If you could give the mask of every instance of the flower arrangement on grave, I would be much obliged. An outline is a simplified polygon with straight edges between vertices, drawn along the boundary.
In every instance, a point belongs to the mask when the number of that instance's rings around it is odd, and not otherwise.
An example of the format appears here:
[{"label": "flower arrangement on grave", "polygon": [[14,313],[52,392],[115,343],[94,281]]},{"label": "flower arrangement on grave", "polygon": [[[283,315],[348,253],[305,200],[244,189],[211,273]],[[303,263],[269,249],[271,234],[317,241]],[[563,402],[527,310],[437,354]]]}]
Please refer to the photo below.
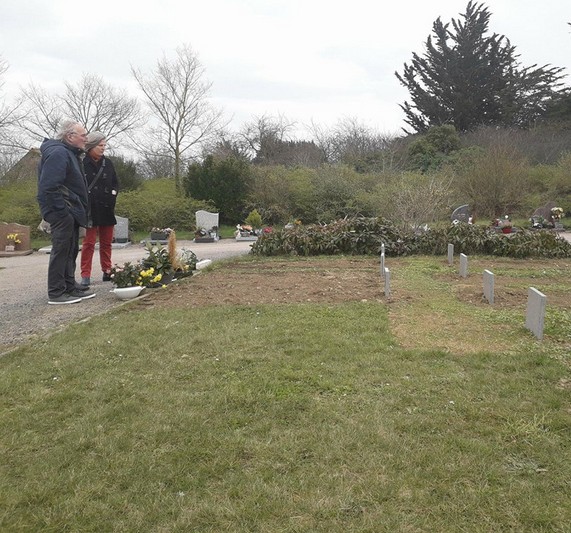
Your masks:
[{"label": "flower arrangement on grave", "polygon": [[168,275],[172,274],[173,268],[172,262],[167,248],[160,246],[154,246],[150,244],[147,244],[147,256],[141,260],[141,265],[143,269],[148,269],[153,268],[156,274],[161,274],[163,278]]},{"label": "flower arrangement on grave", "polygon": [[155,227],[151,228],[150,236],[151,240],[167,240],[172,232],[174,231],[173,229],[169,227],[165,228],[164,228]]},{"label": "flower arrangement on grave", "polygon": [[564,210],[560,207],[553,207],[551,210],[551,216],[554,221],[557,221],[564,217]]},{"label": "flower arrangement on grave", "polygon": [[144,287],[155,287],[161,282],[162,278],[162,273],[155,273],[155,269],[152,267],[148,268],[148,269],[140,271],[138,281],[137,279],[137,284]]},{"label": "flower arrangement on grave", "polygon": [[174,231],[171,227],[163,228],[154,227],[151,229],[151,233],[159,233],[164,234],[168,236]]},{"label": "flower arrangement on grave", "polygon": [[116,265],[113,266],[110,272],[110,276],[113,283],[117,288],[124,288],[137,286],[141,285],[140,281],[141,268],[139,264],[134,264],[130,262],[125,262],[122,266]]},{"label": "flower arrangement on grave", "polygon": [[9,245],[13,245],[20,244],[21,242],[20,238],[18,233],[10,233],[12,234],[7,234],[6,238]]}]

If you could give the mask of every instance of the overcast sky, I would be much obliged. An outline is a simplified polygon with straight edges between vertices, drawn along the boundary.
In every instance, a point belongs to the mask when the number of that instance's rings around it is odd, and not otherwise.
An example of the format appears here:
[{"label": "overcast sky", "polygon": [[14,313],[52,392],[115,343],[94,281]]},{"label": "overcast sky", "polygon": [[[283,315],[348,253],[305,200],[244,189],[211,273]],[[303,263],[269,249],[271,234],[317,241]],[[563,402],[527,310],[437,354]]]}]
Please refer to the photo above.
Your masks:
[{"label": "overcast sky", "polygon": [[[137,88],[130,74],[130,65],[149,72],[163,54],[172,57],[177,46],[190,44],[206,70],[205,79],[212,82],[211,96],[215,106],[222,107],[234,130],[255,116],[280,114],[298,124],[298,136],[304,137],[304,126],[313,122],[329,128],[345,117],[353,118],[382,133],[398,133],[404,125],[402,112],[397,105],[409,96],[393,74],[411,59],[412,52],[422,53],[424,41],[431,31],[433,21],[440,16],[445,23],[465,10],[468,1],[450,0],[408,0],[404,1],[354,0],[342,2],[335,0],[98,0],[89,3],[65,0],[0,0],[0,55],[10,63],[3,92],[10,97],[16,94],[19,87],[32,81],[55,91],[62,91],[63,81],[77,82],[83,73],[98,74],[108,83],[137,95]],[[564,67],[571,73],[571,8],[570,0],[488,0],[485,4],[492,12],[490,30],[507,36],[517,48],[522,65],[545,64]]]}]

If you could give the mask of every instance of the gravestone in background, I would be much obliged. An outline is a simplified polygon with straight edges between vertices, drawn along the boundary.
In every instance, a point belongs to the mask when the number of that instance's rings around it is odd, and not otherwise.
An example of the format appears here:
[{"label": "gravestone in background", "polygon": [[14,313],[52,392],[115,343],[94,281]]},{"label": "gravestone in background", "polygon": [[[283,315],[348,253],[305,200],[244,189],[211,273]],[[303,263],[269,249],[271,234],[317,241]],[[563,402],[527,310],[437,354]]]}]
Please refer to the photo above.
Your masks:
[{"label": "gravestone in background", "polygon": [[457,207],[454,211],[451,216],[451,221],[456,221],[468,223],[470,216],[470,209],[468,204]]},{"label": "gravestone in background", "polygon": [[117,223],[115,226],[114,232],[115,242],[120,243],[125,243],[129,242],[129,222],[128,218],[116,216]]},{"label": "gravestone in background", "polygon": [[219,217],[219,213],[212,213],[202,210],[200,210],[195,213],[197,230],[195,237],[195,242],[213,242],[218,240]]},{"label": "gravestone in background", "polygon": [[[0,253],[8,255],[28,255],[32,253],[30,241],[30,227],[14,223],[2,223],[0,225]],[[7,236],[9,234],[14,234],[18,234],[18,238],[21,242],[15,245],[15,251],[11,252],[5,252],[5,248],[8,243]]]},{"label": "gravestone in background", "polygon": [[551,223],[552,212],[551,214],[551,209],[557,205],[555,202],[551,201],[549,202],[548,202],[543,206],[536,209],[533,214],[532,217],[543,217],[546,221],[550,221]]}]

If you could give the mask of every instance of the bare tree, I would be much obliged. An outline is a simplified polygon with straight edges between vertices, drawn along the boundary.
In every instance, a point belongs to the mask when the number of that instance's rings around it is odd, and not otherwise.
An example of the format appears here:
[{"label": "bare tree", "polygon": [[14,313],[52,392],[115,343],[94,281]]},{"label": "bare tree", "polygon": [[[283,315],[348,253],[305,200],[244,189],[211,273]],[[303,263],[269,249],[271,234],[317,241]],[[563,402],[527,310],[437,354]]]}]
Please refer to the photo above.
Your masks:
[{"label": "bare tree", "polygon": [[139,104],[135,98],[128,96],[124,90],[117,89],[106,83],[100,77],[85,73],[76,86],[68,82],[65,83],[66,90],[64,95],[53,95],[41,87],[32,83],[21,89],[20,103],[25,111],[19,122],[19,126],[25,134],[35,140],[53,136],[62,120],[67,117],[71,117],[84,125],[88,131],[103,131],[108,140],[123,134],[127,134],[134,130],[141,122],[141,113]]},{"label": "bare tree", "polygon": [[85,126],[88,131],[100,131],[105,133],[107,141],[119,135],[129,133],[139,126],[142,119],[140,106],[136,98],[128,96],[125,90],[117,89],[106,83],[98,75],[84,74],[76,86],[66,82],[66,90],[64,102],[67,115],[73,117]]},{"label": "bare tree", "polygon": [[279,144],[290,140],[289,134],[295,125],[295,123],[291,122],[282,115],[276,117],[265,115],[254,117],[253,121],[244,124],[239,134],[239,136],[244,146],[251,154],[251,156],[260,162],[271,161],[275,146]]},{"label": "bare tree", "polygon": [[[0,146],[4,146],[13,147],[12,135],[9,129],[17,122],[19,106],[18,103],[10,105],[0,93]],[[4,76],[9,67],[8,62],[0,56],[0,91],[1,91],[5,83]]]},{"label": "bare tree", "polygon": [[57,131],[59,125],[64,118],[64,113],[60,99],[56,96],[51,94],[42,87],[31,83],[26,87],[20,89],[19,102],[24,111],[19,120],[19,126],[25,137],[20,139],[20,144],[24,146],[28,145],[30,138],[36,141],[41,141],[44,137],[52,138]]},{"label": "bare tree", "polygon": [[182,181],[181,177],[183,164],[206,142],[217,133],[221,125],[222,112],[214,109],[208,100],[211,83],[203,81],[204,70],[194,52],[187,44],[176,49],[176,57],[171,61],[165,56],[157,62],[156,69],[147,76],[139,69],[131,68],[132,74],[145,96],[148,107],[158,120],[155,133],[159,141],[166,146],[173,160],[175,180],[178,188],[182,189]]},{"label": "bare tree", "polygon": [[336,126],[330,130],[324,129],[312,123],[312,132],[317,144],[325,154],[327,161],[331,163],[343,163],[351,166],[360,171],[387,171],[402,167],[402,163],[395,137],[391,135],[379,133],[363,124],[355,117],[346,117],[338,122]]}]

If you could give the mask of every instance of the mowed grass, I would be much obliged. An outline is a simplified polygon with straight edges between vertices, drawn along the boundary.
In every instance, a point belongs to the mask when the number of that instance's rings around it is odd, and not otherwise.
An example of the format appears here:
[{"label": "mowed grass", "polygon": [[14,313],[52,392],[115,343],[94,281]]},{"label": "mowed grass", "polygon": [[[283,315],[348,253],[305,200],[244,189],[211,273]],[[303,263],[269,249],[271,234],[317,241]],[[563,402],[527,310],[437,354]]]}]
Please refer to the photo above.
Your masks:
[{"label": "mowed grass", "polygon": [[[61,532],[347,532],[570,531],[571,515],[571,375],[567,359],[560,356],[564,331],[555,327],[558,337],[540,344],[521,328],[509,331],[510,349],[496,352],[488,341],[503,334],[482,308],[470,315],[454,296],[428,290],[429,278],[439,287],[452,287],[439,277],[442,267],[408,260],[401,263],[394,287],[417,285],[418,305],[412,300],[407,314],[403,304],[376,302],[205,307],[193,309],[153,310],[127,306],[21,349],[1,359],[0,470],[0,531]],[[389,325],[396,316],[426,318],[431,293],[438,315],[461,323],[459,331],[468,330],[466,319],[476,327],[495,331],[470,351],[435,348],[429,340],[423,347],[403,348]],[[407,326],[416,332],[414,319]]]}]

